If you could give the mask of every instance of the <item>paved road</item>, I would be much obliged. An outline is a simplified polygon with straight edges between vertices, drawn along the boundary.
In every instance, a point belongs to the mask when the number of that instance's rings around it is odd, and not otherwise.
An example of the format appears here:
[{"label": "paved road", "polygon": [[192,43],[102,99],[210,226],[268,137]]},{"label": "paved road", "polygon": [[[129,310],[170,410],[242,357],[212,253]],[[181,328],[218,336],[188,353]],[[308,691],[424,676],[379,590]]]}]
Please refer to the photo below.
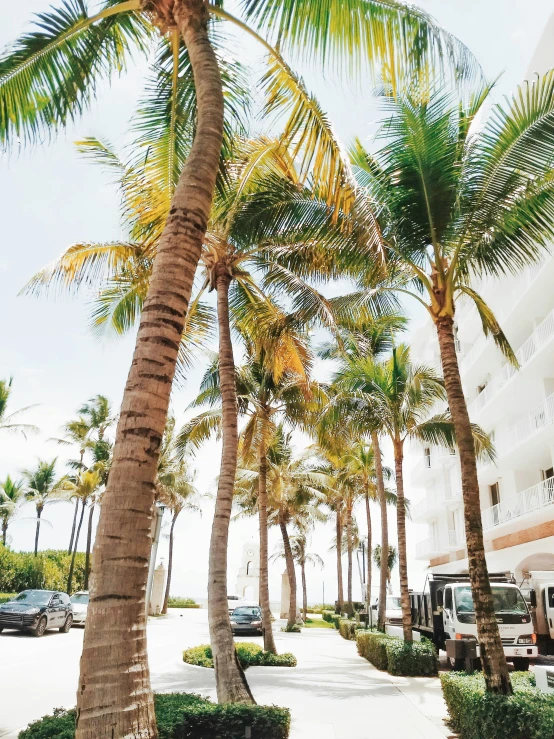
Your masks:
[{"label": "paved road", "polygon": [[[448,734],[443,721],[445,710],[438,680],[433,678],[394,678],[378,671],[357,655],[354,643],[342,640],[336,631],[328,630],[305,630],[301,635],[280,633],[276,622],[276,641],[279,652],[292,651],[298,658],[298,668],[250,668],[246,674],[258,703],[289,706],[293,717],[291,739],[403,739],[444,739]],[[14,632],[4,632],[0,637],[0,738],[16,739],[18,730],[56,707],[74,705],[83,630],[74,627],[68,635],[51,632],[39,639]],[[168,618],[151,619],[147,630],[153,687],[159,691],[191,691],[215,698],[214,671],[183,664],[181,657],[182,649],[208,641],[207,614],[205,610],[173,610]]]}]

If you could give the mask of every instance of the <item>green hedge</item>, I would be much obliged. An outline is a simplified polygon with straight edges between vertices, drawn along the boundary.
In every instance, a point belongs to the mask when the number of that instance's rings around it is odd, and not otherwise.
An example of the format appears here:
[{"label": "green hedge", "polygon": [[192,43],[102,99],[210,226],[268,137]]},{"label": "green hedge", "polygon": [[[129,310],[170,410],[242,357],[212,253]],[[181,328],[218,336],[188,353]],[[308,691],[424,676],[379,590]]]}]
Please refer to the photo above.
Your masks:
[{"label": "green hedge", "polygon": [[17,593],[0,593],[0,604],[5,603],[11,600],[16,597]]},{"label": "green hedge", "polygon": [[444,698],[448,708],[452,728],[456,731],[461,739],[552,739],[554,735],[554,695],[540,692],[535,686],[535,679],[532,673],[517,673],[511,673],[514,694],[510,697],[487,693],[482,672],[469,675],[461,673],[444,673],[440,675]]},{"label": "green hedge", "polygon": [[[279,655],[275,655],[269,652],[264,651],[260,646],[254,643],[242,642],[238,642],[235,646],[236,652],[243,669],[253,666],[273,666],[294,667],[298,664],[295,656],[290,653],[286,653]],[[183,651],[183,659],[186,663],[202,667],[213,668],[213,655],[211,645],[200,645]]]},{"label": "green hedge", "polygon": [[344,639],[351,640],[355,640],[357,631],[365,628],[363,624],[357,621],[348,619],[340,619],[338,623],[339,623],[339,631],[341,635]]},{"label": "green hedge", "polygon": [[335,615],[336,615],[334,611],[328,610],[323,610],[322,613],[322,619],[330,623],[333,623]]},{"label": "green hedge", "polygon": [[319,604],[307,608],[307,613],[312,614],[321,614],[325,611],[329,611],[334,612],[334,604]]},{"label": "green hedge", "polygon": [[[14,552],[0,544],[0,592],[9,593],[22,591],[31,588],[66,591],[71,557],[65,550],[48,550],[41,552],[35,557],[33,553],[23,552]],[[74,591],[82,589],[84,584],[85,553],[77,553],[75,563],[73,582]]]},{"label": "green hedge", "polygon": [[[155,695],[156,716],[158,725],[159,739],[206,739],[210,737],[221,739],[244,739],[249,726],[252,739],[287,739],[290,731],[290,712],[286,709],[277,707],[233,704],[215,704],[197,695],[180,693]],[[75,739],[75,711],[57,709],[52,716],[47,716],[31,725],[19,734],[19,739]]]},{"label": "green hedge", "polygon": [[377,631],[362,630],[358,630],[356,634],[356,644],[359,655],[363,657],[370,662],[377,668],[381,670],[386,670],[388,666],[388,661],[386,649],[387,642],[394,638]]},{"label": "green hedge", "polygon": [[191,598],[179,597],[169,597],[168,602],[168,608],[188,608],[199,609],[203,607]]},{"label": "green hedge", "polygon": [[424,639],[420,642],[405,643],[401,638],[387,635],[377,631],[357,630],[355,635],[358,653],[380,670],[387,670],[390,674],[402,676],[423,676],[436,675],[438,671],[438,662],[437,655],[434,645],[429,641]]}]

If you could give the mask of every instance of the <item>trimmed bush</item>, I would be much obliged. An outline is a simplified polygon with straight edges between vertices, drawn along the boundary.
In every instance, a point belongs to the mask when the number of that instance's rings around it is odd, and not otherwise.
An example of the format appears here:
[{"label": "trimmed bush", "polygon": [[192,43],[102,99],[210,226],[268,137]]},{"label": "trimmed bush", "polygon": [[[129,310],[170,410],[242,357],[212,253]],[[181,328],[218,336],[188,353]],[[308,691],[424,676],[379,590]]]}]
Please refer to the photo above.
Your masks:
[{"label": "trimmed bush", "polygon": [[333,623],[333,619],[335,615],[336,615],[334,611],[330,610],[323,610],[322,613],[322,619],[330,623]]},{"label": "trimmed bush", "polygon": [[339,631],[342,637],[347,640],[356,640],[356,632],[361,629],[364,629],[364,624],[354,620],[346,619],[339,619]]},{"label": "trimmed bush", "polygon": [[515,673],[510,674],[515,694],[509,697],[486,692],[484,679],[482,673],[468,675],[461,673],[444,673],[440,675],[444,698],[448,708],[451,726],[459,735],[460,739],[550,739],[554,736],[554,695],[540,692],[535,686],[534,674],[528,673]]},{"label": "trimmed bush", "polygon": [[[0,592],[9,593],[18,593],[26,589],[66,590],[71,557],[65,550],[48,550],[39,552],[36,558],[33,553],[23,552],[14,552],[0,544]],[[79,551],[76,555],[73,582],[75,591],[82,589],[84,585],[85,554]]]},{"label": "trimmed bush", "polygon": [[11,600],[16,597],[17,593],[0,593],[0,604],[5,603]]},{"label": "trimmed bush", "polygon": [[301,627],[300,625],[295,623],[296,624],[288,625],[284,626],[286,627],[281,627],[280,631],[282,632],[291,633],[301,633]]},{"label": "trimmed bush", "polygon": [[[246,729],[250,727],[252,739],[288,739],[290,728],[290,712],[286,709],[277,707],[231,704],[216,704],[197,695],[180,693],[155,695],[155,706],[159,735],[159,739],[206,739],[211,736],[220,739],[243,739],[246,734]],[[19,739],[75,739],[75,710],[68,711],[56,709],[53,716],[47,716],[31,725],[19,734]]]},{"label": "trimmed bush", "polygon": [[329,611],[334,612],[334,604],[319,604],[308,608],[306,613],[313,614],[321,614],[325,611]]},{"label": "trimmed bush", "polygon": [[168,608],[188,608],[199,609],[203,607],[191,598],[179,597],[169,597],[168,602]]},{"label": "trimmed bush", "polygon": [[436,651],[432,642],[425,639],[419,642],[408,643],[398,638],[392,638],[385,646],[388,664],[387,668],[390,674],[401,676],[426,676],[437,675],[438,671],[438,660]]},{"label": "trimmed bush", "polygon": [[[290,653],[286,653],[281,655],[275,655],[269,652],[264,651],[260,646],[254,643],[242,642],[238,642],[235,646],[236,652],[241,665],[245,670],[250,666],[273,666],[294,667],[298,664],[295,656]],[[183,659],[186,663],[202,667],[213,668],[213,655],[211,645],[200,645],[183,651]]]},{"label": "trimmed bush", "polygon": [[356,641],[358,654],[366,659],[378,669],[382,670],[386,670],[388,665],[388,660],[386,648],[387,642],[395,638],[377,631],[363,630],[356,631]]}]

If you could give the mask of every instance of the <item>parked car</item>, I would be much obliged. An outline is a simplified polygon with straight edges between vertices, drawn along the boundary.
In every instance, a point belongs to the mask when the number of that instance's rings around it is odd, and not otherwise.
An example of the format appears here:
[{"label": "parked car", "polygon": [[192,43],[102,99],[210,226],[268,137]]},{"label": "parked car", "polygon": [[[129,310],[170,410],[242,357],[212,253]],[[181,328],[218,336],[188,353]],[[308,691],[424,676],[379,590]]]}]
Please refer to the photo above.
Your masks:
[{"label": "parked car", "polygon": [[72,595],[70,599],[73,607],[73,626],[80,625],[84,626],[86,621],[89,599],[89,591],[78,591]]},{"label": "parked car", "polygon": [[40,637],[49,629],[58,629],[62,633],[68,633],[73,623],[73,609],[69,596],[65,593],[56,591],[38,590],[24,590],[12,600],[0,605],[0,633],[5,629],[12,629],[29,632],[35,636]]},{"label": "parked car", "polygon": [[234,609],[230,617],[230,621],[233,634],[249,633],[262,634],[262,615],[261,608],[257,605],[253,606],[240,606]]}]

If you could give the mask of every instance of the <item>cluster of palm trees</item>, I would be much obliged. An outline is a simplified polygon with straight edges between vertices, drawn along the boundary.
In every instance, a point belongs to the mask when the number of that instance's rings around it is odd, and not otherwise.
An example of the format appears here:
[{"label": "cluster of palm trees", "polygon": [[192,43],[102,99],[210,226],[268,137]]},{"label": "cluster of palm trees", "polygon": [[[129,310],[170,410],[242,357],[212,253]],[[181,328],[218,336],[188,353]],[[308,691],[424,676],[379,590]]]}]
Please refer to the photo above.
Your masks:
[{"label": "cluster of palm trees", "polygon": [[[86,139],[80,149],[108,166],[120,182],[128,239],[107,244],[78,243],[31,281],[27,290],[95,288],[93,323],[121,332],[138,323],[136,348],[123,399],[93,555],[91,596],[78,691],[77,739],[119,739],[129,734],[156,737],[145,637],[144,597],[151,543],[151,522],[173,378],[185,379],[195,355],[213,331],[212,313],[203,297],[207,289],[216,291],[219,351],[205,377],[198,403],[210,405],[181,435],[179,447],[192,449],[213,432],[222,435],[222,456],[210,550],[209,615],[219,700],[246,702],[254,700],[235,655],[226,604],[227,539],[238,465],[245,497],[255,488],[260,527],[262,608],[268,644],[267,525],[282,518],[279,500],[273,500],[272,462],[289,451],[274,436],[283,421],[316,437],[325,471],[302,470],[308,477],[296,490],[316,495],[311,474],[332,474],[345,493],[334,505],[339,552],[344,534],[349,553],[354,542],[353,499],[360,489],[368,501],[374,489],[381,508],[381,582],[386,584],[388,541],[386,525],[387,491],[380,446],[386,436],[394,448],[399,562],[405,638],[410,639],[404,536],[406,509],[402,479],[403,444],[408,437],[455,443],[460,453],[470,577],[487,689],[509,694],[511,685],[495,618],[483,546],[476,455],[492,451],[484,433],[470,424],[455,348],[455,310],[461,296],[475,305],[486,332],[515,363],[514,355],[492,312],[474,288],[478,277],[516,271],[538,258],[554,231],[554,72],[521,86],[508,101],[486,114],[490,90],[470,52],[419,9],[382,0],[317,1],[245,0],[238,19],[221,6],[198,0],[104,0],[92,14],[84,0],[69,0],[41,16],[36,29],[20,38],[0,59],[0,142],[8,148],[44,139],[84,113],[101,80],[123,71],[135,52],[147,55],[153,66],[133,127],[135,146],[129,159],[123,162],[106,142]],[[373,151],[356,141],[347,156],[321,107],[288,62],[297,54],[348,78],[362,67],[379,74],[381,99],[386,113]],[[444,380],[431,368],[420,367],[381,321],[398,314],[400,301],[410,296],[423,305],[436,326]],[[232,26],[256,39],[269,57],[259,86],[265,116],[273,116],[277,136],[249,139],[248,92],[253,86],[225,48],[225,31]],[[316,326],[332,330],[339,367],[330,389],[313,381],[308,335]],[[373,454],[374,474],[348,463],[356,437],[363,440],[363,456]],[[322,293],[324,283],[338,278],[350,284],[341,297],[329,298]],[[232,333],[240,340],[246,362],[235,368]]]}]

